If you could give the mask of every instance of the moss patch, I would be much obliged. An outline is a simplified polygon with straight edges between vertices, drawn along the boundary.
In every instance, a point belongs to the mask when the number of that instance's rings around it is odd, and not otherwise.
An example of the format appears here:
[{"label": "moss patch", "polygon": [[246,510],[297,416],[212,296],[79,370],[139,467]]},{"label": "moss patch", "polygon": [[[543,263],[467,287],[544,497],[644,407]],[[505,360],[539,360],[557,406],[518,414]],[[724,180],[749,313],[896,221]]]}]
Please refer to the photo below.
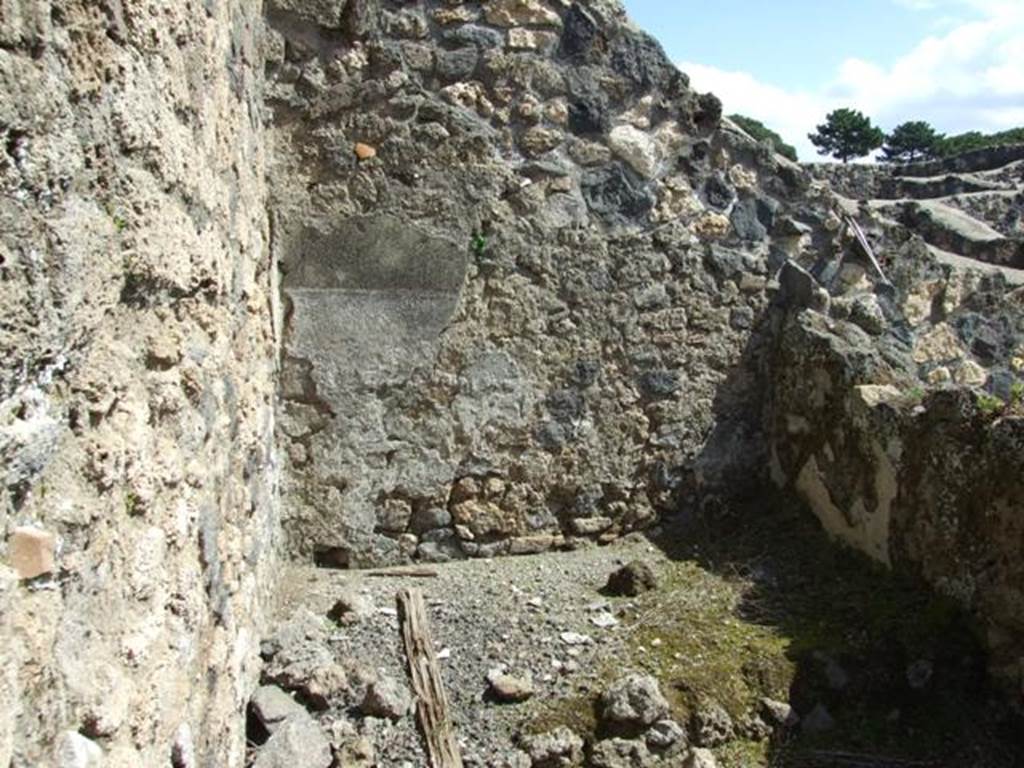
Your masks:
[{"label": "moss patch", "polygon": [[[758,714],[762,696],[791,702],[802,715],[823,704],[835,720],[837,727],[823,735],[777,734],[772,741],[735,741],[715,751],[723,768],[804,764],[835,752],[913,761],[964,760],[973,765],[1013,767],[1024,746],[1020,724],[987,686],[981,649],[957,607],[909,578],[890,573],[865,558],[828,541],[811,517],[790,506],[779,506],[784,512],[761,512],[693,524],[659,542],[668,558],[656,564],[660,588],[638,598],[617,598],[611,602],[622,620],[618,639],[596,663],[599,691],[628,669],[644,670],[658,677],[678,721],[685,724],[702,701],[714,701],[728,711],[740,729]],[[538,732],[564,725],[593,738],[595,731],[594,694],[535,705],[527,730]],[[917,690],[909,683],[908,668],[916,662],[932,671],[928,680]],[[848,679],[839,687],[827,670],[840,668]]]}]

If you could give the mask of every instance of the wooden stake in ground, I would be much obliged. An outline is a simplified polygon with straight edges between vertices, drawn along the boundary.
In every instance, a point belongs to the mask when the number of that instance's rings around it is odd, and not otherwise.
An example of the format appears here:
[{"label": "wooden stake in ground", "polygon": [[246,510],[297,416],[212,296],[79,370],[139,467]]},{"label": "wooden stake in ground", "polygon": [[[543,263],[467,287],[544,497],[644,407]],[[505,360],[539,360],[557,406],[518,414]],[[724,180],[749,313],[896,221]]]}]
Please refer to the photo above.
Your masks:
[{"label": "wooden stake in ground", "polygon": [[417,712],[419,724],[426,743],[432,768],[462,768],[463,764],[450,717],[448,701],[443,686],[437,657],[434,651],[423,595],[419,589],[408,588],[400,591],[397,596],[397,609],[407,657],[410,675],[417,700]]}]

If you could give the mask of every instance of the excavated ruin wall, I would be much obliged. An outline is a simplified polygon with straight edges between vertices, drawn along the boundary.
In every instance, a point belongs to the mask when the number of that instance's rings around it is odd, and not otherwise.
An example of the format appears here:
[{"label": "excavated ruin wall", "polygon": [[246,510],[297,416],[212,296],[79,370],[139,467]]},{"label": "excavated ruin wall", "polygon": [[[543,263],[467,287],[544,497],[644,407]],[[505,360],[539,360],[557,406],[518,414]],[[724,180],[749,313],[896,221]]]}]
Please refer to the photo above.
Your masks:
[{"label": "excavated ruin wall", "polygon": [[[0,557],[0,766],[77,765],[98,749],[110,765],[241,765],[245,703],[258,674],[257,643],[279,564],[274,394],[279,385],[283,499],[290,554],[335,566],[536,551],[643,527],[661,511],[690,507],[697,492],[755,489],[770,465],[778,481],[794,483],[833,532],[891,565],[910,568],[974,608],[987,626],[996,671],[1013,680],[1021,649],[1019,420],[982,414],[966,395],[938,394],[905,408],[920,382],[1006,389],[1021,357],[1018,293],[913,256],[894,297],[846,259],[838,202],[797,168],[719,120],[717,101],[694,94],[651,39],[630,26],[614,2],[271,2],[265,39],[259,5],[235,1],[3,0],[0,4],[0,249],[3,312],[0,428],[4,538]],[[283,335],[280,374],[276,368],[279,313]],[[264,96],[274,118],[264,129]]]},{"label": "excavated ruin wall", "polygon": [[244,705],[256,680],[261,618],[277,569],[276,473],[273,442],[275,346],[265,193],[260,4],[241,0],[4,0],[0,5],[0,448],[0,766],[91,766],[99,749],[107,766],[240,766],[244,756]]},{"label": "excavated ruin wall", "polygon": [[1021,178],[1020,162],[1024,160],[1024,145],[1006,145],[975,150],[951,157],[905,164],[867,163],[840,164],[836,163],[809,163],[804,166],[815,178],[829,182],[837,193],[858,200],[934,197],[1001,189],[1000,181],[1019,182]]},{"label": "excavated ruin wall", "polygon": [[630,25],[618,3],[521,0],[434,3],[350,2],[346,5],[273,0],[267,14],[275,35],[266,72],[276,148],[272,173],[274,248],[282,266],[286,318],[280,439],[288,456],[282,495],[291,552],[335,567],[541,551],[587,539],[609,538],[649,524],[699,486],[754,484],[764,464],[757,392],[758,321],[768,303],[770,270],[791,254],[830,247],[838,222],[825,201],[805,201],[806,175],[720,120],[718,100],[694,94],[654,40]]},{"label": "excavated ruin wall", "polygon": [[[975,616],[982,640],[990,651],[990,669],[1021,705],[1024,699],[1024,515],[1024,289],[1008,285],[1001,274],[951,268],[936,262],[919,240],[888,252],[892,286],[837,280],[815,287],[820,300],[815,308],[795,299],[776,312],[774,352],[770,357],[771,387],[766,406],[773,478],[779,486],[794,489],[833,536],[890,567],[915,576],[958,602]],[[882,309],[889,323],[873,322],[869,306]]]}]

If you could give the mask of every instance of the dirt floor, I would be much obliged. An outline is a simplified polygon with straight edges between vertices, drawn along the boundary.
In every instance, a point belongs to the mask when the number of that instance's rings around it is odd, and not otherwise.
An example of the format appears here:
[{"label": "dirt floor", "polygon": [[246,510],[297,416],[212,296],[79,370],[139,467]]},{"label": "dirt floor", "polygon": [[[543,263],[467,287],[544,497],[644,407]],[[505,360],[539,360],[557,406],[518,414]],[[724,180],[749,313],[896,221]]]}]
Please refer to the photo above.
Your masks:
[{"label": "dirt floor", "polygon": [[[566,725],[590,742],[601,737],[594,714],[597,696],[625,673],[636,670],[656,676],[678,722],[687,727],[697,711],[716,704],[732,718],[732,739],[713,748],[720,767],[759,766],[970,766],[1000,768],[1024,765],[1024,728],[985,679],[983,654],[960,614],[947,602],[826,541],[814,522],[801,513],[749,511],[734,516],[719,511],[713,524],[699,518],[678,520],[647,536],[634,535],[611,546],[525,557],[462,561],[429,566],[435,577],[383,577],[367,572],[296,568],[288,575],[282,618],[303,610],[325,618],[340,593],[358,593],[367,603],[361,620],[339,626],[328,622],[330,651],[349,666],[352,695],[320,714],[321,722],[344,717],[375,746],[375,756],[368,764],[400,768],[427,765],[413,716],[394,721],[363,718],[358,712],[358,682],[380,674],[407,682],[394,599],[399,588],[413,586],[424,591],[466,765],[515,766],[520,737]],[[636,597],[611,597],[601,593],[609,574],[628,561],[649,562],[658,577],[658,588]],[[487,673],[497,667],[515,676],[531,675],[536,693],[524,704],[500,704],[488,697]],[[772,732],[759,718],[764,697],[791,703],[803,724]]]}]

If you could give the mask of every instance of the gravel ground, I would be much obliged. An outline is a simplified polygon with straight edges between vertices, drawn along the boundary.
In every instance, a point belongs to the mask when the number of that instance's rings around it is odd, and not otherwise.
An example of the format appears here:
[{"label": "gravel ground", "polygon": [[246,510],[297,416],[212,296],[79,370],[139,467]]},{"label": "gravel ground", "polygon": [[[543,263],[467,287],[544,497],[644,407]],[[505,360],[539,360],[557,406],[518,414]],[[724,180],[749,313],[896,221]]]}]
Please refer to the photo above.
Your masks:
[{"label": "gravel ground", "polygon": [[[331,627],[330,643],[338,657],[356,662],[355,679],[376,672],[407,683],[405,660],[400,638],[395,597],[400,588],[414,586],[423,591],[463,754],[466,765],[499,766],[512,756],[515,734],[537,704],[601,689],[596,676],[596,659],[611,657],[624,641],[623,627],[609,619],[632,609],[629,598],[605,598],[599,592],[613,570],[632,559],[642,559],[656,566],[665,556],[641,536],[634,536],[608,547],[513,558],[460,561],[430,567],[436,578],[374,577],[364,572],[295,567],[287,578],[282,614],[290,615],[299,604],[325,617],[340,594],[354,590],[371,604],[368,616],[349,626]],[[428,765],[412,715],[395,722],[362,719],[358,727],[374,741],[378,766],[419,766]],[[499,666],[512,675],[533,674],[535,698],[523,704],[501,704],[488,700],[486,674]],[[323,714],[323,721],[339,716],[336,711]],[[355,693],[347,704],[358,703],[359,694]]]},{"label": "gravel ground", "polygon": [[[724,518],[714,526],[699,525],[689,534],[672,529],[656,544],[637,534],[605,547],[521,557],[463,561],[427,567],[437,576],[421,578],[294,566],[286,574],[278,628],[263,642],[266,681],[297,691],[337,750],[344,768],[419,768],[428,764],[412,713],[391,720],[368,717],[360,709],[370,681],[382,677],[409,686],[395,605],[401,588],[418,587],[426,597],[432,631],[466,766],[492,768],[525,768],[517,736],[567,726],[596,750],[613,735],[594,721],[594,700],[620,677],[635,671],[655,677],[668,703],[672,719],[688,729],[690,741],[712,747],[720,768],[822,764],[822,754],[860,755],[864,764],[959,764],[990,768],[1019,768],[1024,745],[1020,721],[984,680],[984,659],[963,616],[915,583],[873,568],[861,556],[833,547],[813,521],[790,512]],[[603,596],[601,590],[611,573],[632,560],[646,561],[657,575],[657,589],[635,598]],[[531,674],[535,695],[523,704],[500,704],[488,695],[488,673],[498,668],[517,679]],[[789,703],[801,719],[798,727],[778,726],[769,734],[761,717],[767,700]],[[718,712],[732,719],[731,737],[707,741],[699,724],[704,715]],[[339,598],[358,607],[361,619],[337,623],[328,617]],[[252,729],[253,755],[262,754],[260,733]],[[658,764],[674,768],[682,764],[678,753]],[[828,721],[827,733],[813,726]]]}]

